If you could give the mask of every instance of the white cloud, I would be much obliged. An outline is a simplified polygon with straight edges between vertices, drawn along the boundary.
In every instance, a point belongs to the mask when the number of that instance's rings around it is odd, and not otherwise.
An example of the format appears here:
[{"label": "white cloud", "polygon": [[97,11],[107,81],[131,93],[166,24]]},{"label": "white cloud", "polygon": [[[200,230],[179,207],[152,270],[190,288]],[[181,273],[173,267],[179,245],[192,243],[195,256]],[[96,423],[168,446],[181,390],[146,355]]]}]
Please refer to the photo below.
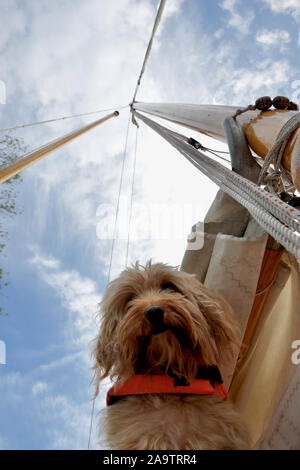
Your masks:
[{"label": "white cloud", "polygon": [[9,27],[2,27],[0,30],[0,49],[6,47],[9,39],[13,36],[16,41],[19,35],[23,33],[25,30],[26,21],[24,13],[19,7],[18,9],[18,4],[16,0],[1,0],[1,14],[2,20],[10,17],[10,22]]},{"label": "white cloud", "polygon": [[82,350],[79,351],[74,353],[68,354],[65,355],[57,360],[43,364],[39,365],[38,367],[38,371],[43,373],[46,372],[46,373],[54,369],[61,368],[63,367],[72,365],[72,363],[81,361],[82,362],[86,362],[85,357]]},{"label": "white cloud", "polygon": [[43,412],[46,420],[57,424],[54,426],[50,426],[46,431],[50,439],[50,449],[71,449],[75,450],[82,449],[87,449],[89,424],[90,422],[90,416],[91,402],[80,406],[69,398],[63,395],[57,395],[55,396],[46,396],[40,404],[40,408]]},{"label": "white cloud", "polygon": [[278,46],[278,45],[282,46],[289,43],[291,41],[289,32],[285,30],[281,30],[277,29],[270,31],[269,31],[265,29],[258,32],[257,31],[256,37],[256,41],[266,46]]},{"label": "white cloud", "polygon": [[277,13],[291,14],[296,20],[300,20],[300,4],[299,0],[264,0],[265,4],[273,11]]},{"label": "white cloud", "polygon": [[32,392],[33,396],[36,396],[42,394],[46,391],[48,387],[47,383],[41,381],[36,381],[32,387]]},{"label": "white cloud", "polygon": [[[33,370],[29,370],[24,373],[3,373],[0,382],[1,400],[0,409],[2,418],[10,415],[18,417],[15,422],[1,421],[2,428],[5,429],[5,438],[0,434],[0,449],[32,449],[37,442],[43,449],[87,449],[92,401],[92,391],[89,387],[89,383],[82,381],[83,389],[77,394],[73,395],[55,391],[57,384],[53,379],[48,382],[35,379],[41,372],[40,368]],[[101,386],[101,394],[95,404],[95,421],[98,420],[98,410],[105,405],[105,392]],[[96,434],[96,421],[92,435],[92,448],[98,448]],[[65,385],[68,368],[63,372],[63,382]],[[21,431],[27,433],[28,431],[28,436],[17,437]],[[44,375],[49,371],[43,370]],[[62,387],[60,382],[58,388]]]},{"label": "white cloud", "polygon": [[4,387],[2,388],[9,387],[13,387],[17,390],[18,387],[22,380],[22,377],[20,372],[10,372],[5,374],[4,374],[1,376],[0,387]]},{"label": "white cloud", "polygon": [[237,29],[240,33],[245,34],[249,33],[250,26],[254,18],[254,14],[253,11],[247,8],[247,15],[243,14],[243,15],[239,14],[237,11],[238,0],[223,0],[219,5],[220,7],[229,12],[230,16],[229,20],[227,24],[231,27]]},{"label": "white cloud", "polygon": [[6,400],[9,398],[10,403],[14,406],[22,401],[22,394],[21,390],[23,383],[23,378],[22,374],[18,371],[17,372],[13,371],[9,371],[9,372],[1,374],[1,378],[0,385],[1,396]]},{"label": "white cloud", "polygon": [[[230,87],[231,91],[231,95],[234,103],[239,105],[243,104],[247,105],[255,102],[256,97],[267,95],[276,96],[279,87],[285,86],[289,85],[290,77],[292,73],[291,66],[287,60],[279,61],[265,60],[260,63],[260,66],[252,70],[247,68],[241,68],[234,71],[224,72],[224,77],[227,81],[228,88]],[[226,103],[227,93],[223,90],[218,90],[215,97],[218,102]]]},{"label": "white cloud", "polygon": [[4,450],[7,449],[6,444],[7,446],[6,439],[2,436],[0,436],[0,450]]},{"label": "white cloud", "polygon": [[277,30],[271,31],[264,30],[257,34],[256,38],[258,42],[261,42],[265,44],[270,45],[278,43],[278,42],[289,43],[291,39],[290,40],[290,35],[288,31],[282,30]]},{"label": "white cloud", "polygon": [[32,257],[31,261],[37,268],[41,277],[48,285],[54,289],[56,295],[60,300],[68,315],[66,316],[64,322],[61,316],[58,316],[61,326],[64,330],[66,338],[74,345],[79,345],[87,347],[95,335],[96,327],[95,319],[97,311],[97,307],[101,297],[95,282],[91,279],[82,276],[74,270],[68,271],[60,269],[60,263],[52,258],[48,258],[40,254],[36,254]]}]

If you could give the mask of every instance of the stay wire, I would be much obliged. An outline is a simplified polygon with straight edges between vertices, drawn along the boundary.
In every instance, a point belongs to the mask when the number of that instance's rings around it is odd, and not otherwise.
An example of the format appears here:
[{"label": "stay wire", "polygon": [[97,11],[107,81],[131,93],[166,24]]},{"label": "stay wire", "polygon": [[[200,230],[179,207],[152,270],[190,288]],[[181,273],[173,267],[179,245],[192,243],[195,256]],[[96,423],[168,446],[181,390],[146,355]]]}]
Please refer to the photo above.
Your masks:
[{"label": "stay wire", "polygon": [[[225,158],[221,156],[214,152],[218,152],[219,151],[214,151],[208,148],[206,148],[204,147],[203,151],[206,152],[213,154],[214,156],[228,163],[231,163],[231,160]],[[225,153],[224,151],[223,153]]]},{"label": "stay wire", "polygon": [[[203,145],[199,142],[200,146],[200,150],[205,151],[203,152],[208,152],[221,159],[231,164],[231,160],[218,155],[219,153],[228,155],[231,153],[228,151],[222,151],[217,149],[213,149],[205,146]],[[185,142],[189,143],[189,138],[178,132],[173,126],[168,123],[168,128],[169,130],[174,136],[179,138],[185,141]],[[165,125],[165,123],[164,119],[159,118],[155,121],[153,122],[158,122],[158,124]]]},{"label": "stay wire", "polygon": [[135,149],[134,153],[133,174],[132,179],[131,194],[130,205],[129,220],[128,227],[127,244],[126,251],[125,266],[127,266],[128,262],[129,245],[130,241],[131,222],[132,216],[133,197],[134,193],[135,180],[136,168],[137,153],[138,133],[139,127],[137,124],[136,130]]},{"label": "stay wire", "polygon": [[[126,156],[128,140],[131,113],[129,110],[129,114],[127,127],[125,143],[123,155],[121,174],[120,179],[118,192],[117,205],[114,224],[113,239],[112,241],[110,257],[108,273],[106,285],[109,283],[111,274],[112,263],[114,250],[118,218],[120,202],[120,197],[123,184],[124,171],[125,165]],[[93,399],[91,414],[89,433],[88,446],[88,450],[90,449],[90,445],[93,423],[96,396]]]},{"label": "stay wire", "polygon": [[88,450],[90,449],[90,445],[92,429],[93,422],[94,412],[96,397],[94,397],[92,403],[91,417],[90,422],[89,434],[88,445]]},{"label": "stay wire", "polygon": [[42,124],[50,123],[58,121],[65,120],[73,118],[82,117],[86,116],[103,112],[111,111],[117,109],[119,110],[127,108],[130,104],[119,107],[117,107],[105,109],[78,114],[75,114],[57,118],[42,121],[25,124],[7,128],[3,129],[0,129],[1,133],[23,128],[30,127]]},{"label": "stay wire", "polygon": [[129,128],[130,124],[131,112],[129,111],[128,123],[127,127],[126,138],[123,157],[121,174],[119,186],[117,205],[115,219],[114,226],[113,237],[110,256],[109,269],[107,283],[108,284],[110,280],[111,270],[115,243],[117,224],[118,216],[119,212],[120,200],[121,191],[123,183],[125,160],[127,149],[128,140]]}]

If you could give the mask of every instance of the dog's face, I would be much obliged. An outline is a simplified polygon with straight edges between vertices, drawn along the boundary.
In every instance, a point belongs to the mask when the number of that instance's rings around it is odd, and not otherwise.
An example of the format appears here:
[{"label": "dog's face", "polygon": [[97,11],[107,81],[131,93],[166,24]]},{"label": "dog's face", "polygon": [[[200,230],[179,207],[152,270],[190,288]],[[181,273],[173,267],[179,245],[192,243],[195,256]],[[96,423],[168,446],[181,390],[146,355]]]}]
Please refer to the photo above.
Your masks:
[{"label": "dog's face", "polygon": [[94,353],[96,361],[95,367],[99,380],[107,376],[127,378],[137,373],[150,373],[173,374],[190,382],[195,378],[199,364],[203,360],[207,365],[212,364],[222,365],[232,354],[234,345],[238,343],[237,334],[237,326],[230,306],[224,299],[208,290],[191,275],[162,264],[153,264],[149,263],[144,267],[137,265],[122,272],[119,278],[110,283],[101,303],[102,322]]}]

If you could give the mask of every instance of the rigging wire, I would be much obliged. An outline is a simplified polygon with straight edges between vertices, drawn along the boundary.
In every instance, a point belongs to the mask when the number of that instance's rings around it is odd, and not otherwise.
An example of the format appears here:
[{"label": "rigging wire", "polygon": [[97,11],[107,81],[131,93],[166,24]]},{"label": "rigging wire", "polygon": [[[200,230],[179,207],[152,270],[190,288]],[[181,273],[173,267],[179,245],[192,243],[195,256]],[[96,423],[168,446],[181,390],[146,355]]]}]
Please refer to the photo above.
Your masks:
[{"label": "rigging wire", "polygon": [[0,129],[0,132],[6,132],[22,128],[30,127],[42,124],[50,123],[58,121],[65,120],[73,118],[81,117],[99,113],[104,112],[111,111],[117,109],[121,110],[126,108],[130,105],[124,105],[124,106],[105,109],[78,114],[75,114],[57,118],[42,121],[25,124],[7,128],[3,129]]},{"label": "rigging wire", "polygon": [[139,127],[137,124],[136,131],[135,148],[134,155],[133,174],[132,179],[131,194],[130,203],[129,222],[128,227],[127,242],[126,251],[125,266],[127,266],[128,262],[129,245],[130,241],[131,222],[132,216],[132,212],[133,198],[135,181],[136,167],[137,151],[138,133]]},{"label": "rigging wire", "polygon": [[[193,139],[193,140],[199,144],[199,149],[198,147],[196,148],[206,152],[208,152],[225,161],[231,164],[231,160],[220,156],[218,153],[230,155],[230,151],[223,151],[216,149],[212,149],[203,145],[199,142],[198,142]],[[190,143],[190,139],[184,136],[177,131],[173,126],[168,123],[168,128],[171,133],[176,137],[178,137],[182,139],[188,143]],[[158,118],[157,121],[153,121],[159,123],[157,124],[165,125],[165,121],[162,119]]]},{"label": "rigging wire", "polygon": [[138,89],[140,85],[142,76],[144,73],[146,65],[147,62],[151,51],[152,45],[153,40],[160,21],[162,16],[163,11],[166,3],[166,0],[161,0],[160,3],[156,16],[154,24],[151,35],[145,55],[141,70],[138,79],[134,94],[132,101],[132,103],[134,102],[137,94]]},{"label": "rigging wire", "polygon": [[91,415],[89,431],[88,446],[88,450],[90,449],[90,445],[92,429],[94,413],[95,403],[96,397],[94,397],[92,402],[92,406]]},{"label": "rigging wire", "polygon": [[[112,264],[116,235],[118,218],[120,203],[120,197],[123,184],[125,163],[127,150],[128,138],[131,114],[129,110],[129,114],[127,127],[125,143],[122,162],[122,167],[121,172],[118,192],[117,205],[115,217],[114,224],[113,236],[111,248],[109,265],[107,278],[106,283],[106,287],[110,281]],[[92,431],[94,414],[96,395],[93,399],[91,414],[89,433],[88,444],[88,451],[90,448],[91,437]]]},{"label": "rigging wire", "polygon": [[[229,159],[227,159],[221,156],[214,152],[218,152],[218,150],[214,150],[204,147],[203,150],[204,151],[212,154],[218,158],[228,163],[231,163],[231,160]],[[228,152],[224,152],[222,153],[226,153]]]},{"label": "rigging wire", "polygon": [[112,244],[111,249],[110,260],[109,265],[109,269],[107,283],[108,284],[110,280],[111,270],[113,257],[113,253],[114,251],[116,234],[118,217],[120,204],[120,199],[121,191],[123,184],[124,174],[125,160],[127,149],[128,139],[129,129],[130,123],[131,113],[129,112],[128,122],[126,136],[124,151],[122,165],[121,175],[120,179],[118,195],[116,212],[115,217],[113,236]]}]

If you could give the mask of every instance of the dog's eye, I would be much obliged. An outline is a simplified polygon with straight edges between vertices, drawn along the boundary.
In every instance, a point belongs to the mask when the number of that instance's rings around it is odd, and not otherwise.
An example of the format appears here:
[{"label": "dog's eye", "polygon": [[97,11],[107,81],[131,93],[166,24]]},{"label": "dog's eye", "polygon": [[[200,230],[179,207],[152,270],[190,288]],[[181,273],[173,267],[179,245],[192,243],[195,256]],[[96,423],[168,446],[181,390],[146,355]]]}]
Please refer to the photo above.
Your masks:
[{"label": "dog's eye", "polygon": [[136,296],[132,295],[130,296],[129,296],[126,302],[127,303],[131,302],[135,297]]},{"label": "dog's eye", "polygon": [[162,284],[161,289],[164,290],[171,290],[175,292],[179,292],[179,289],[171,282],[166,282]]}]

